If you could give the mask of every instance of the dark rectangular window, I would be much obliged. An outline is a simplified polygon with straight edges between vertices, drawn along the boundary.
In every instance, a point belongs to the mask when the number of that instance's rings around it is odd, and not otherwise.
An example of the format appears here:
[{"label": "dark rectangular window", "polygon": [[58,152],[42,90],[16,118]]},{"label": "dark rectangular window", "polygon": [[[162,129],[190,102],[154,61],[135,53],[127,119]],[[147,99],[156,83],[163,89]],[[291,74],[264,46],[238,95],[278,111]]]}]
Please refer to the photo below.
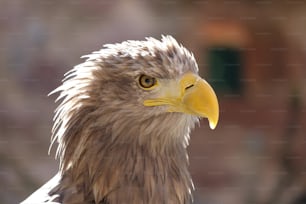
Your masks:
[{"label": "dark rectangular window", "polygon": [[222,93],[240,94],[242,90],[241,77],[242,73],[242,60],[241,51],[237,48],[225,47],[219,46],[215,46],[217,47],[212,47],[208,49],[208,56],[207,54],[208,60],[208,80],[213,87],[217,92]]}]

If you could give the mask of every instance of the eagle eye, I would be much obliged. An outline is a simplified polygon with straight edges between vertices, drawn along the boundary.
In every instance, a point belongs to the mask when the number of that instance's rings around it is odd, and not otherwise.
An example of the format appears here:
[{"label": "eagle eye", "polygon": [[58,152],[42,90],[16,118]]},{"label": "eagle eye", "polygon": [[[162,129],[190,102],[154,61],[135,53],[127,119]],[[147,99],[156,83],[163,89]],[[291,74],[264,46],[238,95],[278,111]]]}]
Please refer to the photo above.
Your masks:
[{"label": "eagle eye", "polygon": [[157,84],[157,80],[153,77],[152,77],[145,75],[141,75],[139,78],[139,83],[141,87],[145,89],[149,89],[153,87]]}]

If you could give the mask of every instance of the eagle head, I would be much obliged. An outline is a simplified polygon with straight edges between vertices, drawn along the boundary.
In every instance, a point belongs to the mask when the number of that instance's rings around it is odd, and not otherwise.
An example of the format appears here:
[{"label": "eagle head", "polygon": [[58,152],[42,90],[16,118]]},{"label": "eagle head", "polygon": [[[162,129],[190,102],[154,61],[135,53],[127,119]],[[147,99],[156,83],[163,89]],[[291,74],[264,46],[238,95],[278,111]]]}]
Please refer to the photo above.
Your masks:
[{"label": "eagle head", "polygon": [[[73,185],[86,186],[86,195],[91,195],[97,203],[107,199],[109,203],[120,203],[123,199],[132,201],[128,203],[181,203],[188,201],[192,184],[187,168],[188,160],[186,152],[190,131],[199,118],[207,118],[212,129],[216,127],[219,115],[219,110],[217,98],[213,90],[206,81],[198,75],[198,67],[193,54],[186,49],[170,36],[163,36],[161,40],[147,38],[143,41],[126,41],[121,43],[105,45],[102,49],[86,56],[86,62],[76,66],[66,74],[62,85],[54,91],[60,93],[58,99],[62,101],[55,112],[53,132],[53,142],[58,141],[57,155],[60,159],[60,168],[62,175],[70,174],[70,181]],[[133,190],[132,196],[127,193],[128,186]]]}]

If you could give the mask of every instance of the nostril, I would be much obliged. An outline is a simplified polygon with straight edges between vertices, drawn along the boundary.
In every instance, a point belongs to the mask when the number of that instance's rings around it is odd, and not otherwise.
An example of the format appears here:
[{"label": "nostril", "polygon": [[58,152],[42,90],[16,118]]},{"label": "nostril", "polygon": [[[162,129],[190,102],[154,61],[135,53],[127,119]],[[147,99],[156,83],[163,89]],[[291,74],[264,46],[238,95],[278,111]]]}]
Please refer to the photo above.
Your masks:
[{"label": "nostril", "polygon": [[194,86],[194,84],[192,84],[188,86],[184,89],[186,90]]}]

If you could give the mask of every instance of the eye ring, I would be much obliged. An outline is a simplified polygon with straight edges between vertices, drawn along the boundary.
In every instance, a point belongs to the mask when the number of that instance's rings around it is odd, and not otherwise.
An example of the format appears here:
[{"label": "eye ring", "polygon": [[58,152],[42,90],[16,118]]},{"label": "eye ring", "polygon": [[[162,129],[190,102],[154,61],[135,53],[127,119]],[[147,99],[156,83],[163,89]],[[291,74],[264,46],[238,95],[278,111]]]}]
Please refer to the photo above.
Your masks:
[{"label": "eye ring", "polygon": [[149,89],[153,87],[157,84],[157,80],[153,77],[152,77],[145,75],[141,75],[139,78],[139,85],[143,88],[148,90]]}]

